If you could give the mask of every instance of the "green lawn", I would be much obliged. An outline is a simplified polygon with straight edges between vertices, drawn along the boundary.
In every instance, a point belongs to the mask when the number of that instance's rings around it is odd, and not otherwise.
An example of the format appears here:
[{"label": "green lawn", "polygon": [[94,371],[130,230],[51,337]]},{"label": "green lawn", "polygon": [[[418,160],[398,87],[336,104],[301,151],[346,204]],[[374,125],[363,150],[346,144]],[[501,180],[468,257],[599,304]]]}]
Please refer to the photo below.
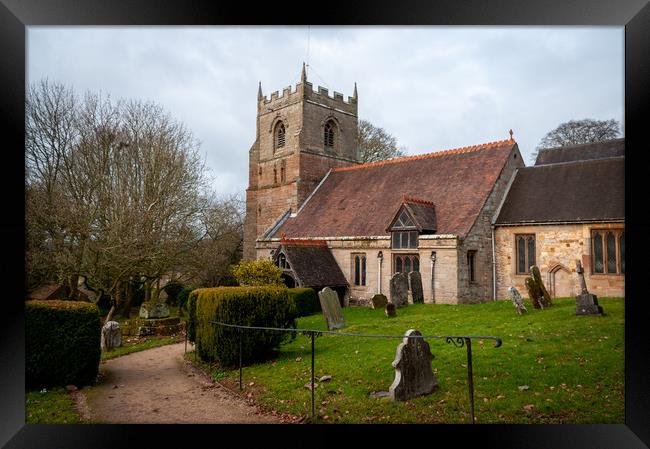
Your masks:
[{"label": "green lawn", "polygon": [[69,393],[63,387],[54,387],[56,388],[28,391],[26,393],[26,424],[77,424],[82,422],[79,414]]},{"label": "green lawn", "polygon": [[[620,298],[599,298],[606,316],[575,316],[575,299],[555,299],[552,309],[535,310],[527,300],[528,315],[518,316],[509,300],[476,305],[412,305],[399,309],[397,318],[388,319],[382,310],[347,308],[343,310],[348,326],[340,332],[403,335],[407,329],[416,328],[425,335],[488,335],[501,337],[504,345],[495,349],[491,340],[472,340],[476,423],[624,423],[624,300]],[[432,365],[440,386],[430,395],[394,404],[387,398],[372,399],[368,395],[374,391],[387,391],[394,378],[394,370],[391,366],[399,340],[324,335],[316,338],[315,376],[332,375],[331,381],[320,384],[316,390],[317,422],[373,423],[469,423],[469,406],[465,347],[457,348],[443,340],[428,340],[434,357]],[[304,386],[310,379],[310,340],[300,334],[295,341],[284,345],[270,362],[244,368],[244,394],[253,397],[261,407],[295,415],[311,416],[311,394]],[[238,370],[225,370],[212,366],[213,378],[236,389],[238,379]],[[323,316],[319,314],[298,319],[298,328],[326,329]]]}]

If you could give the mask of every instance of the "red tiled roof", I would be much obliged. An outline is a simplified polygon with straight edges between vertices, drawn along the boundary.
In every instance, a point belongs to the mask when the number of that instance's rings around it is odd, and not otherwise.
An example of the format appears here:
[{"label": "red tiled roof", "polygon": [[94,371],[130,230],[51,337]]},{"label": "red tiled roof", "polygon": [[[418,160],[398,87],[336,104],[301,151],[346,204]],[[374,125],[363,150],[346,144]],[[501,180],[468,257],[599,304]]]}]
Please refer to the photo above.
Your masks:
[{"label": "red tiled roof", "polygon": [[344,167],[334,169],[296,216],[287,220],[274,235],[290,238],[387,235],[386,230],[396,211],[406,198],[435,203],[437,234],[453,234],[464,236],[471,228],[516,142],[510,139],[450,150]]}]

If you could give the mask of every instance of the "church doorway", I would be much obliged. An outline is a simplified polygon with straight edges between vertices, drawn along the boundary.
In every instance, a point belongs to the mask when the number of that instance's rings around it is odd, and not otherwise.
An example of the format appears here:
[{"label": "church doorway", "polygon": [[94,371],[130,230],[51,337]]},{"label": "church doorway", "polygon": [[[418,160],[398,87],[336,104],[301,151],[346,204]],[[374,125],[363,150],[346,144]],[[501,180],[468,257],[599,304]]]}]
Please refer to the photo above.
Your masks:
[{"label": "church doorway", "polygon": [[561,297],[570,297],[575,296],[574,282],[570,272],[567,268],[560,264],[556,264],[549,272],[551,295],[556,298]]},{"label": "church doorway", "polygon": [[285,285],[289,288],[295,288],[296,284],[294,278],[289,274],[285,272],[285,273],[282,274],[281,278]]}]

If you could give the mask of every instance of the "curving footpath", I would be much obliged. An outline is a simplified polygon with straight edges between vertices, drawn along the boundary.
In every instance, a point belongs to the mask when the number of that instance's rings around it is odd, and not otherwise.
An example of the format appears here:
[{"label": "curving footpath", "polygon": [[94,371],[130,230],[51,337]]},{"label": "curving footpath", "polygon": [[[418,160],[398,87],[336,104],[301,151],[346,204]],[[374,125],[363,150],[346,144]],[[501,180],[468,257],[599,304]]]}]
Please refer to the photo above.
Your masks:
[{"label": "curving footpath", "polygon": [[100,365],[101,381],[92,387],[86,387],[76,392],[77,403],[83,417],[93,423],[270,423],[282,423],[281,419],[275,416],[262,414],[257,408],[212,380],[183,359],[184,342],[133,353],[106,361]]}]

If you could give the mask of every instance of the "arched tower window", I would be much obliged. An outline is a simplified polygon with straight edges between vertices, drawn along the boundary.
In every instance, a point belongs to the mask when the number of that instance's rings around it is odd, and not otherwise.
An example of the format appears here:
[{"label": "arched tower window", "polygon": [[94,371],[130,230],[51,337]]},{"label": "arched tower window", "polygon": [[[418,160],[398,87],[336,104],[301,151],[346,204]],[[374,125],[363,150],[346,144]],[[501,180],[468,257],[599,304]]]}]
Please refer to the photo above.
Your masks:
[{"label": "arched tower window", "polygon": [[330,120],[325,123],[324,130],[324,147],[327,149],[333,149],[335,142],[335,134],[336,128],[335,130],[336,125],[335,125],[334,121]]},{"label": "arched tower window", "polygon": [[280,120],[276,126],[275,130],[274,143],[275,143],[274,148],[276,150],[285,146],[285,138],[286,134],[285,125]]}]

